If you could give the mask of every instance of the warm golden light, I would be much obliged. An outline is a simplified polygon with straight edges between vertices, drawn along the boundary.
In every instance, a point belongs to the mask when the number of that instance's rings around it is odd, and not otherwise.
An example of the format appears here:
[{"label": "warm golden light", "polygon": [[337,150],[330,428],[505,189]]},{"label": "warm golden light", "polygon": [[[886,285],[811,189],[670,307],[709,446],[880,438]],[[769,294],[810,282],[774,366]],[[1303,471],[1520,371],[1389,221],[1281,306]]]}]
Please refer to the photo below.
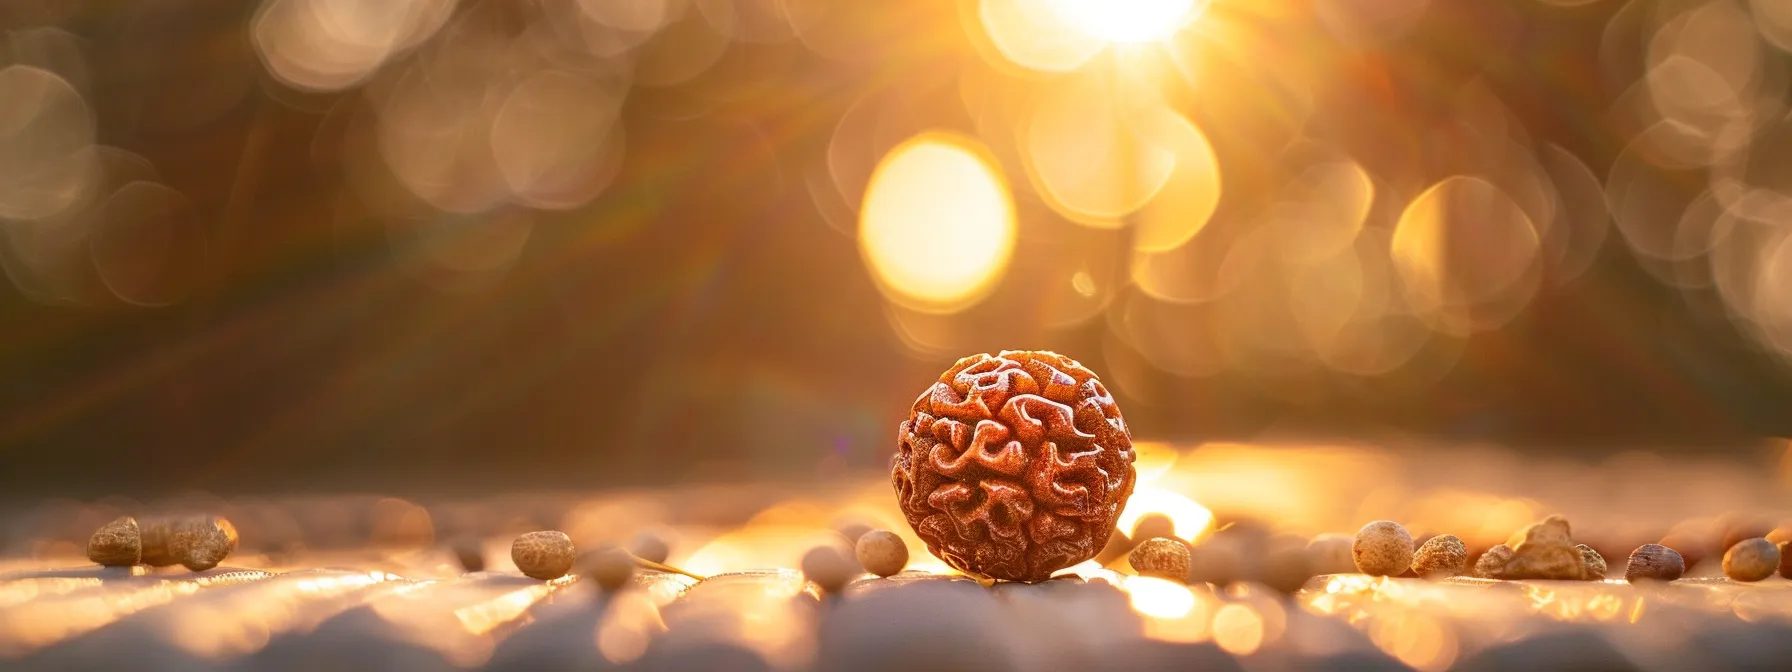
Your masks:
[{"label": "warm golden light", "polygon": [[1140,518],[1147,514],[1158,513],[1166,516],[1172,521],[1174,533],[1179,539],[1194,540],[1206,533],[1214,520],[1210,510],[1185,496],[1173,491],[1147,486],[1139,486],[1130,497],[1117,522],[1117,526],[1122,532],[1130,534]]},{"label": "warm golden light", "polygon": [[1113,43],[1141,43],[1166,39],[1194,21],[1205,8],[1205,0],[1051,0],[1051,4],[1064,23],[1088,35]]},{"label": "warm golden light", "polygon": [[892,150],[873,172],[860,213],[859,246],[875,278],[893,301],[913,309],[929,312],[955,312],[979,301],[997,281],[1008,264],[1013,249],[1016,229],[1014,205],[1006,182],[982,146],[970,139],[943,132],[930,132],[915,136]]}]

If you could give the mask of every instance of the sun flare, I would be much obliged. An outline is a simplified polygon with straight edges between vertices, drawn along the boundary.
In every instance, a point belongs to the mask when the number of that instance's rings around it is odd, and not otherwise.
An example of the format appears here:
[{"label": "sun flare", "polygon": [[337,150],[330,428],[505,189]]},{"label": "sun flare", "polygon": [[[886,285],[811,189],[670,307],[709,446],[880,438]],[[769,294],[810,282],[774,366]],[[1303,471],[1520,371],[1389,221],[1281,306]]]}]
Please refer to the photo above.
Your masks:
[{"label": "sun flare", "polygon": [[1049,0],[1062,22],[1078,31],[1110,43],[1127,44],[1151,42],[1167,39],[1195,21],[1206,7],[1208,0]]}]

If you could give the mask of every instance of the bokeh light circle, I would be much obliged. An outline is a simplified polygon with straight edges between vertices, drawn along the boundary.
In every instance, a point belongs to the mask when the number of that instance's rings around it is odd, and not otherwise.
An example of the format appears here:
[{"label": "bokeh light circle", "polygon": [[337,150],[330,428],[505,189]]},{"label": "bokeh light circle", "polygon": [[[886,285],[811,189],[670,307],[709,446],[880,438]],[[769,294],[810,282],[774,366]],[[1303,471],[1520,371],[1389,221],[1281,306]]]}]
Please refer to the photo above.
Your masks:
[{"label": "bokeh light circle", "polygon": [[974,140],[946,132],[932,131],[917,135],[891,150],[873,172],[860,210],[859,247],[874,277],[891,301],[923,312],[957,312],[983,298],[1007,268],[1016,237],[1015,208],[1008,186],[987,151]]}]

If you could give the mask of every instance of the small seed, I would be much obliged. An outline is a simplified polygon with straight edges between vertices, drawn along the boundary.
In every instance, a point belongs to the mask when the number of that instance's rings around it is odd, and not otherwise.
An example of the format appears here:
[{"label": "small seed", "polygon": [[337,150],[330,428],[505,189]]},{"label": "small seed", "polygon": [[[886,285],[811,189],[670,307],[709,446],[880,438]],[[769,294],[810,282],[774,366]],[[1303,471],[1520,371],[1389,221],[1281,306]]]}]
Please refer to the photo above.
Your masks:
[{"label": "small seed", "polygon": [[1505,579],[1505,568],[1514,556],[1513,550],[1505,544],[1499,544],[1490,548],[1479,557],[1473,569],[1473,576],[1488,579]]},{"label": "small seed", "polygon": [[1130,553],[1129,560],[1134,570],[1142,576],[1148,576],[1182,582],[1188,580],[1191,555],[1189,547],[1179,540],[1158,537],[1145,540]]},{"label": "small seed", "polygon": [[582,573],[588,577],[601,589],[607,592],[612,592],[620,590],[627,586],[636,569],[635,560],[626,550],[614,545],[606,545],[591,552],[581,561]]},{"label": "small seed", "polygon": [[852,579],[855,572],[852,560],[848,559],[838,548],[824,544],[811,549],[805,553],[801,560],[801,569],[807,578],[828,593],[838,593]]},{"label": "small seed", "polygon": [[1359,571],[1365,574],[1385,576],[1399,575],[1409,568],[1414,551],[1412,537],[1404,527],[1392,521],[1375,521],[1364,526],[1356,535],[1352,549],[1354,561]]},{"label": "small seed", "polygon": [[1685,570],[1685,565],[1681,554],[1671,548],[1658,544],[1645,544],[1637,549],[1629,556],[1625,576],[1628,581],[1651,580],[1672,581],[1681,577]]},{"label": "small seed", "polygon": [[1465,545],[1457,536],[1445,534],[1432,537],[1419,547],[1411,559],[1411,570],[1421,578],[1434,579],[1446,578],[1462,574],[1466,568],[1467,550]]},{"label": "small seed", "polygon": [[1584,574],[1586,580],[1597,581],[1605,579],[1608,568],[1606,561],[1597,551],[1584,544],[1575,546],[1582,556]]},{"label": "small seed", "polygon": [[115,567],[133,566],[140,561],[142,553],[142,542],[140,529],[137,520],[130,516],[122,516],[97,529],[90,538],[87,549],[87,557],[97,564]]},{"label": "small seed", "polygon": [[566,575],[574,563],[576,550],[572,541],[565,533],[558,531],[536,531],[521,535],[512,542],[511,555],[513,562],[525,576],[541,580],[554,580]]},{"label": "small seed", "polygon": [[1779,567],[1781,560],[1778,547],[1765,539],[1757,537],[1738,542],[1725,553],[1722,562],[1724,573],[1733,580],[1748,582],[1760,581],[1772,575]]},{"label": "small seed", "polygon": [[855,555],[860,565],[867,571],[878,576],[887,577],[900,572],[908,564],[909,552],[904,540],[890,530],[874,529],[861,534],[856,542]]},{"label": "small seed", "polygon": [[214,516],[194,516],[177,520],[169,526],[167,546],[169,552],[184,566],[192,571],[204,571],[215,567],[237,549],[239,541],[237,531],[233,524],[225,518]]},{"label": "small seed", "polygon": [[651,532],[643,531],[636,536],[629,548],[629,552],[635,556],[653,563],[665,563],[670,555],[670,549],[668,543],[659,536]]}]

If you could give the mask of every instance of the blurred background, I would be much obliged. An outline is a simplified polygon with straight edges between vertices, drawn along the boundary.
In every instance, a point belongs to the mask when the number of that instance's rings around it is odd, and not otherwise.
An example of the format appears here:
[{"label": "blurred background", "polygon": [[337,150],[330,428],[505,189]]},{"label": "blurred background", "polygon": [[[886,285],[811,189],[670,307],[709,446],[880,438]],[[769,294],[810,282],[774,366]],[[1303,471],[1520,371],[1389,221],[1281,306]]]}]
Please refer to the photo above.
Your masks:
[{"label": "blurred background", "polygon": [[1792,423],[1792,159],[1792,4],[1771,0],[908,0],[896,3],[822,0],[0,0],[0,409],[0,491],[11,497],[369,490],[410,495],[739,479],[799,482],[884,468],[912,399],[960,355],[1011,348],[1060,350],[1101,373],[1140,440],[1187,442],[1297,439],[1453,446],[1490,442],[1557,457],[1642,449],[1777,457]]}]

